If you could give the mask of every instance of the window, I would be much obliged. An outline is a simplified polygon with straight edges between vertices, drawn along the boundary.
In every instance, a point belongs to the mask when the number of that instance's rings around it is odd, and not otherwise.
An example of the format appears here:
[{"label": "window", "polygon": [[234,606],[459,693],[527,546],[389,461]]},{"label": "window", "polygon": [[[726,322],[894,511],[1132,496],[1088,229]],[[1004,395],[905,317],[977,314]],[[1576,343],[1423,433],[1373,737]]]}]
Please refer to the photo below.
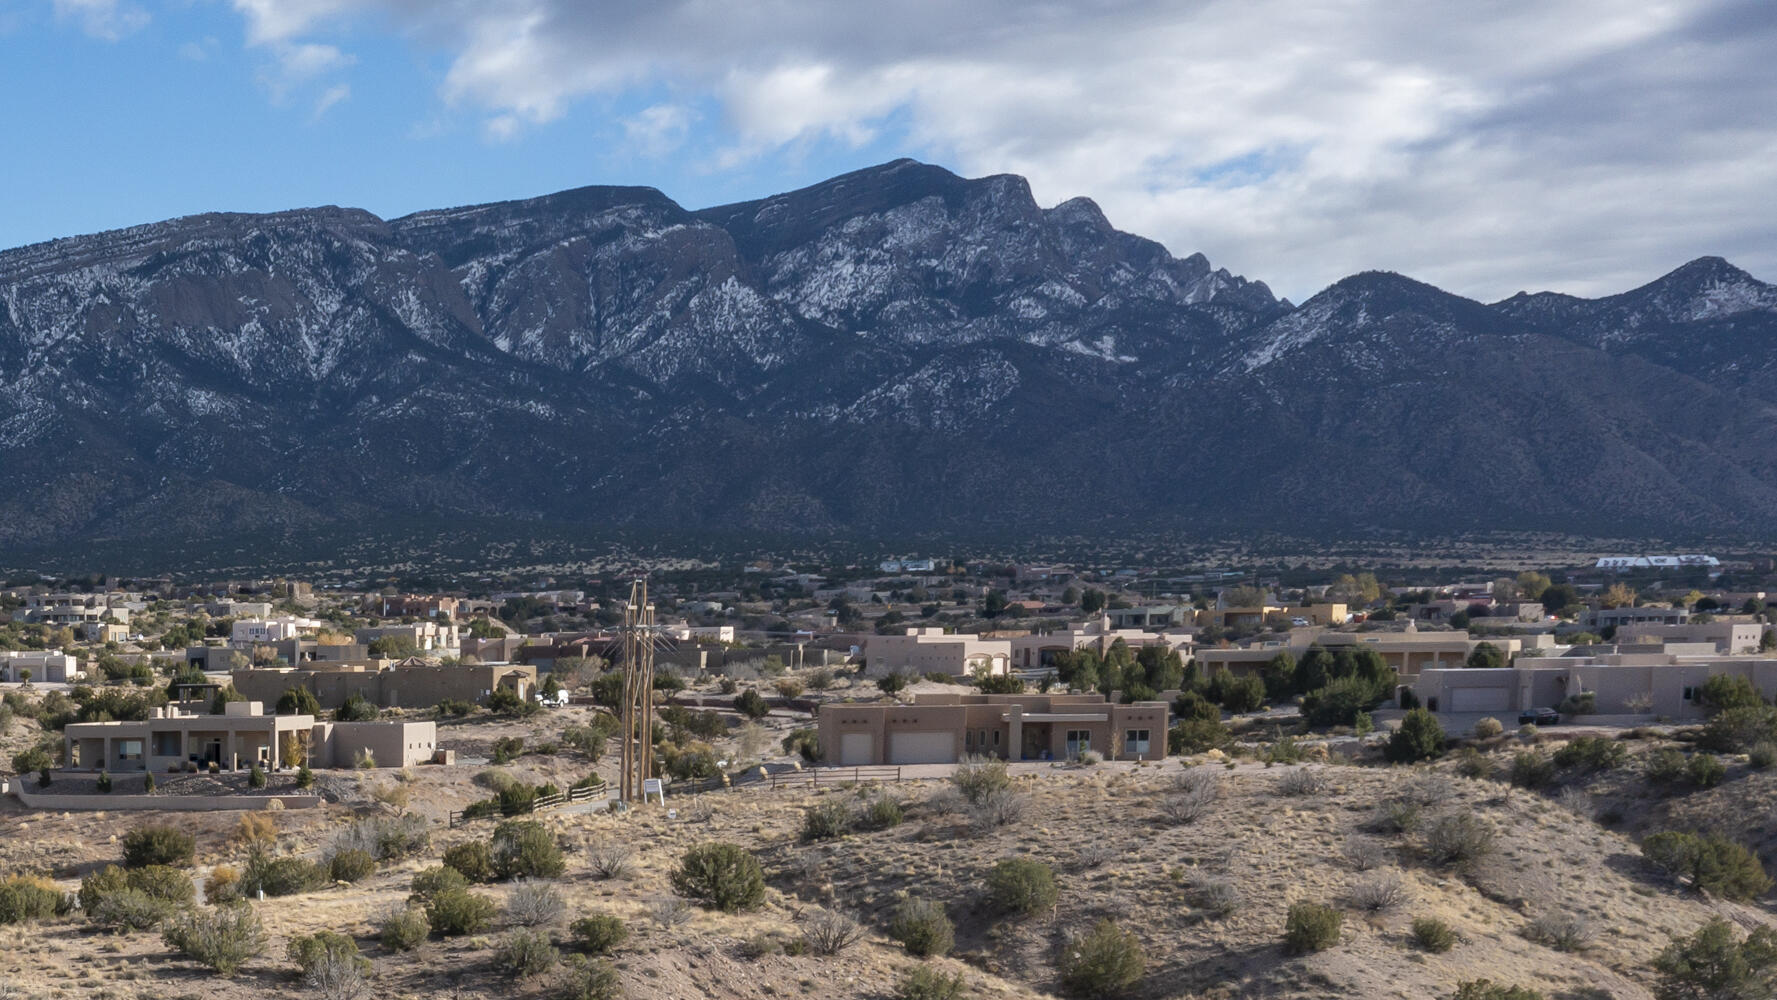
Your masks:
[{"label": "window", "polygon": [[1070,730],[1065,732],[1065,752],[1068,759],[1073,759],[1090,750],[1091,733],[1087,730]]},{"label": "window", "polygon": [[992,735],[992,742],[994,747],[999,747],[1001,740],[1001,733],[997,730],[995,730]]},{"label": "window", "polygon": [[1684,686],[1682,693],[1682,699],[1687,702],[1696,700],[1697,688],[1690,686]]},{"label": "window", "polygon": [[134,739],[127,739],[118,741],[118,759],[126,761],[138,761],[142,759],[143,753],[143,741]]},{"label": "window", "polygon": [[1150,747],[1150,729],[1132,729],[1125,732],[1124,750],[1126,754],[1148,754]]}]

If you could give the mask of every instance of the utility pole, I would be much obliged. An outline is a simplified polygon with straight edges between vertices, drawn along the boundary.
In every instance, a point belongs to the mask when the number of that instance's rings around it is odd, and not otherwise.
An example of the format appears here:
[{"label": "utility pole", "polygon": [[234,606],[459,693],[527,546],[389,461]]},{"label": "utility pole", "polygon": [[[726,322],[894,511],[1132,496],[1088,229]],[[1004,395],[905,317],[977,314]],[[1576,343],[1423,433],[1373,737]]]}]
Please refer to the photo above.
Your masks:
[{"label": "utility pole", "polygon": [[660,629],[655,621],[654,608],[648,599],[646,577],[632,581],[631,593],[620,630],[624,675],[621,720],[622,727],[620,797],[626,804],[641,797],[647,780],[653,777],[652,720],[654,661],[655,646]]}]

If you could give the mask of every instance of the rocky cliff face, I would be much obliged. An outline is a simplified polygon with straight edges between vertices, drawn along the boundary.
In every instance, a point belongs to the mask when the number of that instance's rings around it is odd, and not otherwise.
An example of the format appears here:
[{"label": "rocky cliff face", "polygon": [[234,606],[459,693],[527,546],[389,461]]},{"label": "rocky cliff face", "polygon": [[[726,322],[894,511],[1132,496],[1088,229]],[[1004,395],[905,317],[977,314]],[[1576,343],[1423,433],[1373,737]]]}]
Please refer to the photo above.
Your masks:
[{"label": "rocky cliff face", "polygon": [[1270,525],[1333,533],[1367,529],[1752,530],[1777,501],[1771,434],[1777,397],[1777,291],[1715,258],[1696,261],[1642,289],[1595,301],[1542,293],[1485,306],[1394,275],[1355,275],[1296,308],[1255,283],[1113,228],[1086,198],[1041,209],[1020,177],[964,179],[929,165],[900,161],[760,201],[689,212],[651,188],[600,188],[385,220],[346,208],[196,217],[0,252],[0,546],[53,546],[89,539],[338,529],[343,535],[386,516],[478,517],[554,526],[618,526],[643,535],[811,532],[858,535],[1237,531]]}]

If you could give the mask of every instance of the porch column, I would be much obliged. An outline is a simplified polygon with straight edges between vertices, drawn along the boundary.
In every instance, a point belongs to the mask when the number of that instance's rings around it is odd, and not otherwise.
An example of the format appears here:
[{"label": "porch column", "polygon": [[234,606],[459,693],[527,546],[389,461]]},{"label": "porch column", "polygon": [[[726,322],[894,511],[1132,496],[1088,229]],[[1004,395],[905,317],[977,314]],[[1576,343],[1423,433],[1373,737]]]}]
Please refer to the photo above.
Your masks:
[{"label": "porch column", "polygon": [[[73,769],[75,760],[74,751],[75,741],[64,734],[64,753],[63,757],[65,769]],[[84,768],[87,762],[81,760],[81,764]]]},{"label": "porch column", "polygon": [[1023,760],[1022,735],[1022,705],[1014,703],[1008,706],[1008,735],[1007,760]]},{"label": "porch column", "polygon": [[115,739],[111,737],[105,737],[103,741],[103,761],[100,769],[108,771],[112,763],[115,759]]}]

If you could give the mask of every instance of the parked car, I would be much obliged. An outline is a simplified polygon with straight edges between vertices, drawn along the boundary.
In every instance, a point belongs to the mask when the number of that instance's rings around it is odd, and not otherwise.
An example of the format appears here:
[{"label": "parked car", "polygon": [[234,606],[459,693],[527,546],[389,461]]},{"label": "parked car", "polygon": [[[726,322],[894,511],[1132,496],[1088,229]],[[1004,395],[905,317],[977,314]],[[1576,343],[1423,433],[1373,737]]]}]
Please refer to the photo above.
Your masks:
[{"label": "parked car", "polygon": [[1310,625],[1310,621],[1308,619],[1301,617],[1292,617],[1291,621],[1292,627],[1306,627]]},{"label": "parked car", "polygon": [[1527,709],[1519,714],[1519,725],[1530,724],[1541,726],[1560,724],[1560,714],[1555,708],[1544,708]]}]

